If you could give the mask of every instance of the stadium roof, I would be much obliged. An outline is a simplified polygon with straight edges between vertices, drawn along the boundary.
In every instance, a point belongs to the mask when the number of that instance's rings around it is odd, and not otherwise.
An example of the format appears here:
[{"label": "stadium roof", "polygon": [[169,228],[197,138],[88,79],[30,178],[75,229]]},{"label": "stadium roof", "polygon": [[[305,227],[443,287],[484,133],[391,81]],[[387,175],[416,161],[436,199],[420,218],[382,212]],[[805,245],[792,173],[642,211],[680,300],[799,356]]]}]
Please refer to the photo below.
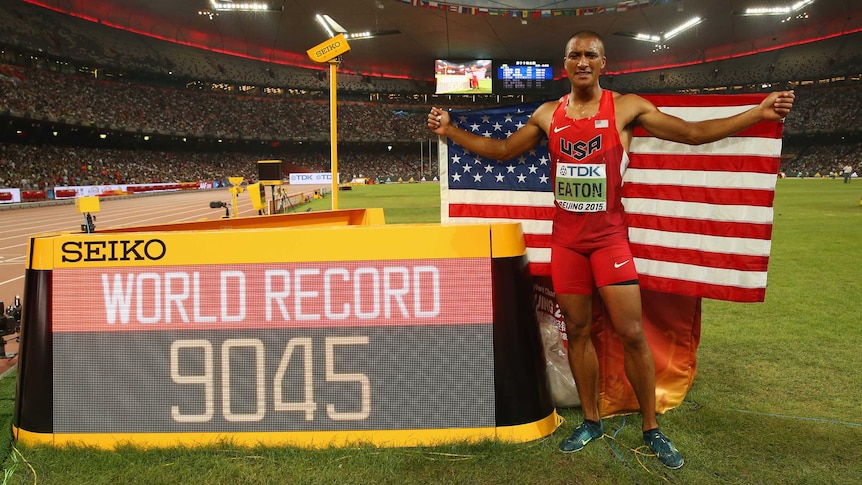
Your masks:
[{"label": "stadium roof", "polygon": [[[328,39],[314,19],[316,14],[327,14],[352,34],[369,30],[384,34],[374,38],[350,40],[351,51],[343,56],[341,68],[349,72],[426,80],[433,78],[434,59],[545,59],[561,67],[565,42],[572,33],[586,28],[604,35],[608,60],[607,74],[663,69],[749,55],[862,31],[862,0],[817,0],[802,9],[781,15],[752,16],[740,14],[749,7],[788,7],[798,0],[544,0],[452,0],[446,3],[416,0],[270,0],[273,10],[257,12],[216,12],[213,4],[231,4],[228,0],[22,0],[121,28],[177,42],[257,59],[316,68],[323,67],[308,60],[306,50]],[[703,22],[667,41],[643,42],[631,36],[640,33],[660,36],[695,16]]]}]

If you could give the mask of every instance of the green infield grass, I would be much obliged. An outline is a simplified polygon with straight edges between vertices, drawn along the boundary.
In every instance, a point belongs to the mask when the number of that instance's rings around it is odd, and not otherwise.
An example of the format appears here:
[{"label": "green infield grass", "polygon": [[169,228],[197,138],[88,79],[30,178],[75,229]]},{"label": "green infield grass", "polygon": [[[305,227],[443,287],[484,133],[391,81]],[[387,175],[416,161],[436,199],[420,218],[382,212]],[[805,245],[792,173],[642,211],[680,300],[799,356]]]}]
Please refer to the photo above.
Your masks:
[{"label": "green infield grass", "polygon": [[[5,484],[305,484],[537,484],[862,484],[862,419],[860,415],[862,354],[862,181],[843,184],[841,180],[779,180],[776,195],[773,239],[766,302],[749,304],[704,300],[697,378],[684,403],[658,418],[663,428],[685,456],[686,466],[674,471],[666,470],[654,457],[640,455],[640,418],[636,415],[605,420],[606,438],[573,455],[560,453],[556,446],[582,419],[578,409],[559,409],[566,422],[552,436],[529,443],[507,444],[490,441],[412,448],[381,448],[365,446],[311,450],[289,447],[240,447],[227,442],[217,446],[142,450],[127,445],[108,451],[85,447],[24,446],[11,440],[10,428],[15,389],[13,372],[0,380],[0,417],[5,425],[0,444],[4,453]],[[339,193],[339,208],[383,207],[387,224],[439,222],[439,187],[438,183],[363,186]],[[331,195],[307,205],[314,211],[331,208]]]}]

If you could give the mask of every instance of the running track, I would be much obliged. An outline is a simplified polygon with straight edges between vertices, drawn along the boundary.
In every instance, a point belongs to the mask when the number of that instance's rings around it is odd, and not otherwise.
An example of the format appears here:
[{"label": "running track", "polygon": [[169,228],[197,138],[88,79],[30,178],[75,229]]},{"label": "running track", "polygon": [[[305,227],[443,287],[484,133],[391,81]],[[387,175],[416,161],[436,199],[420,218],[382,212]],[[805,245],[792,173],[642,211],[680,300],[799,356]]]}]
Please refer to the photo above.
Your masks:
[{"label": "running track", "polygon": [[[23,291],[28,238],[33,235],[61,232],[80,232],[80,227],[84,222],[84,216],[77,211],[73,200],[30,204],[0,205],[0,301],[7,305],[12,304],[16,295],[22,296],[22,304],[26,307]],[[219,219],[225,214],[224,208],[213,209],[208,206],[211,201],[225,202],[233,215],[232,196],[228,189],[213,189],[175,192],[171,193],[112,197],[100,200],[100,210],[96,215],[96,231],[109,228]],[[257,215],[257,211],[253,208],[247,192],[237,195],[237,217]],[[310,194],[320,187],[312,186],[292,187],[286,184],[283,188],[288,196],[304,193]],[[17,355],[7,359],[0,355],[0,375],[17,363]],[[11,342],[6,345],[6,355],[17,354],[17,343]],[[267,189],[267,198],[272,196]]]}]

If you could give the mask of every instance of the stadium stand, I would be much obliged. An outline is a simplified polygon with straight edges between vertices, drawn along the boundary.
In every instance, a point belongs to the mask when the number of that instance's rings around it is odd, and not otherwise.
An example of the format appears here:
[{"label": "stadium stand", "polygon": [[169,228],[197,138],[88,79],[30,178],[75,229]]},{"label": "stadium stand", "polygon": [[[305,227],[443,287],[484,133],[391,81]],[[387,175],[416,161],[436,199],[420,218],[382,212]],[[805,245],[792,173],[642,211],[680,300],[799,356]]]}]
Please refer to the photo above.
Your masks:
[{"label": "stadium stand", "polygon": [[[329,113],[327,72],[232,57],[97,26],[74,18],[18,2],[0,9],[0,157],[0,186],[39,191],[60,185],[209,181],[222,181],[228,176],[254,177],[256,160],[278,158],[313,171],[329,171]],[[741,58],[666,70],[607,76],[604,86],[626,92],[757,92],[794,88],[799,96],[793,113],[787,118],[782,169],[788,176],[828,176],[847,163],[857,166],[862,158],[862,147],[858,141],[862,116],[862,37],[859,33]],[[494,96],[436,96],[427,82],[346,74],[339,77],[338,137],[340,170],[344,176],[386,180],[433,178],[437,168],[427,162],[432,144],[424,121],[430,105],[473,107],[489,104],[517,103],[526,99]]]}]

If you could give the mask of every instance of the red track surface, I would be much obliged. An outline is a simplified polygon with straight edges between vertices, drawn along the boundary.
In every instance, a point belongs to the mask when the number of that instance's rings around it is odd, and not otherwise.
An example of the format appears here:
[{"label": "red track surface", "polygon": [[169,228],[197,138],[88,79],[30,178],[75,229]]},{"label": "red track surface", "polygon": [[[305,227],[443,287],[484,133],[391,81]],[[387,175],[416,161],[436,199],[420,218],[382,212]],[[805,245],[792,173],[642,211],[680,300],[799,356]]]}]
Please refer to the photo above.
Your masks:
[{"label": "red track surface", "polygon": [[[23,293],[28,238],[33,235],[61,232],[80,232],[85,217],[77,211],[73,201],[56,201],[39,204],[17,204],[13,206],[0,206],[0,300],[7,305],[12,304],[16,295],[20,295],[26,312],[26,297]],[[216,189],[175,192],[160,195],[117,197],[100,200],[100,211],[96,215],[96,230],[120,227],[220,219],[225,213],[224,209],[213,209],[208,206],[210,201],[226,202],[233,215],[232,196],[228,189]],[[10,358],[4,358],[0,354],[0,376],[17,363],[17,343],[10,340],[5,349]],[[237,196],[237,216],[251,216],[257,214],[245,192]],[[311,186],[292,187],[284,186],[287,196],[302,193],[311,193],[319,187]]]}]

